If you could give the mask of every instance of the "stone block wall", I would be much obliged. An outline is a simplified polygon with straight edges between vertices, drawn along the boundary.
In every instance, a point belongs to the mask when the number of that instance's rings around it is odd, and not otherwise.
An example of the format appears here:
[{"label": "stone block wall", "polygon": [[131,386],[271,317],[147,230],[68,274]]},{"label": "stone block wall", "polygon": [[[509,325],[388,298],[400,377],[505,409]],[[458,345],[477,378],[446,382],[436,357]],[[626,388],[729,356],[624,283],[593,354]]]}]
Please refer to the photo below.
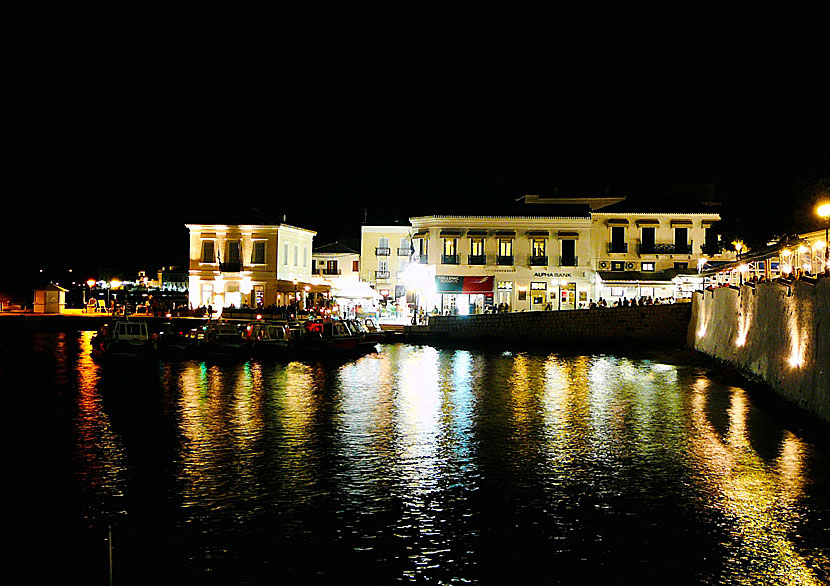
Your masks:
[{"label": "stone block wall", "polygon": [[830,279],[822,278],[813,283],[804,281],[760,283],[754,286],[745,285],[738,289],[726,287],[694,294],[688,333],[688,346],[732,365],[749,377],[762,380],[782,397],[830,422]]},{"label": "stone block wall", "polygon": [[665,346],[684,346],[691,312],[691,303],[678,304],[563,311],[522,312],[484,315],[456,316],[431,316],[427,326],[406,327],[406,337],[411,341],[464,341],[482,343],[496,343],[558,345],[596,345],[617,342]]}]

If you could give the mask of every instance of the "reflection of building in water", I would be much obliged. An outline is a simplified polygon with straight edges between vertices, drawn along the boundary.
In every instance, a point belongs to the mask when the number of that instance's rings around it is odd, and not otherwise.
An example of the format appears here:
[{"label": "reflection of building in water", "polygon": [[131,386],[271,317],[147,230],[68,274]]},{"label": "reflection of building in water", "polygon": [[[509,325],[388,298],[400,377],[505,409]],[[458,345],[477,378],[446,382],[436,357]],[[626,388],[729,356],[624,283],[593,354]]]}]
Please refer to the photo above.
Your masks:
[{"label": "reflection of building in water", "polygon": [[[814,574],[810,566],[816,563],[828,568],[830,563],[821,552],[801,552],[790,536],[797,532],[799,519],[797,503],[802,493],[804,481],[804,443],[789,432],[782,440],[778,458],[772,466],[764,461],[752,447],[746,425],[748,408],[746,394],[742,389],[732,389],[728,432],[722,437],[705,415],[709,381],[702,378],[697,382],[692,398],[692,416],[695,433],[692,437],[692,455],[706,482],[705,489],[710,491],[708,500],[730,521],[734,541],[727,545],[730,558],[724,566],[726,571],[741,572],[740,576],[728,576],[730,583],[820,585],[821,581]],[[812,556],[809,564],[807,555]]]}]

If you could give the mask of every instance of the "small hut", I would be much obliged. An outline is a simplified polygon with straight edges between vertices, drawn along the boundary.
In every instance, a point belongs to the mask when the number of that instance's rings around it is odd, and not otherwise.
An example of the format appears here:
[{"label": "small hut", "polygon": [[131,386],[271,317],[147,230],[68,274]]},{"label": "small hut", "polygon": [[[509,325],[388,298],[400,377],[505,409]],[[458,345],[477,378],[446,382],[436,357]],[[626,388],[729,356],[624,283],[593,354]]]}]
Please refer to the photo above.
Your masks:
[{"label": "small hut", "polygon": [[51,283],[44,288],[34,291],[34,313],[61,313],[65,305],[65,294],[67,290],[57,285]]}]

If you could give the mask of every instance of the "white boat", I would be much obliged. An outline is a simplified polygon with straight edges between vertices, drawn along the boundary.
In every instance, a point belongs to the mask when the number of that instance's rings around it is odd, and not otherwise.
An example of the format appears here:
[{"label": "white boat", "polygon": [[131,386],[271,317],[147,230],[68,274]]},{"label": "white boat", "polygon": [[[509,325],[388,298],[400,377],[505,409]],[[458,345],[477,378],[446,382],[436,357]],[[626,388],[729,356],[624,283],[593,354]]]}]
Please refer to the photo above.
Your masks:
[{"label": "white boat", "polygon": [[150,335],[146,322],[137,320],[118,320],[110,324],[104,324],[93,337],[91,341],[93,355],[102,356],[116,356],[130,358],[153,355],[157,349],[157,341],[155,337]]},{"label": "white boat", "polygon": [[257,321],[252,323],[247,326],[247,339],[251,343],[253,352],[259,355],[266,355],[276,353],[285,352],[291,345],[290,333],[287,324],[283,323],[278,323]]}]

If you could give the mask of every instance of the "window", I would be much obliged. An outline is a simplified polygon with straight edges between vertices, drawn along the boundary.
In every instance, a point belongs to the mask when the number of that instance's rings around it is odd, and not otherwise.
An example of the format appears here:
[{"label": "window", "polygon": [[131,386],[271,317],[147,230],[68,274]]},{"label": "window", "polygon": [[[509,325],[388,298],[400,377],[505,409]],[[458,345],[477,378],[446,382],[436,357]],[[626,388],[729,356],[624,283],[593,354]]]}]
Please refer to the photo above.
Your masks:
[{"label": "window", "polygon": [[644,227],[641,228],[641,235],[640,252],[646,254],[653,254],[655,251],[655,246],[656,242],[655,237],[656,231],[655,227]]},{"label": "window", "polygon": [[575,249],[576,240],[570,239],[561,240],[561,245],[562,255],[560,259],[560,266],[577,266],[576,247]]},{"label": "window", "polygon": [[499,239],[499,256],[505,257],[512,256],[513,252],[513,239]]},{"label": "window", "polygon": [[547,289],[547,283],[545,282],[531,282],[530,285],[530,289],[533,291],[539,291],[539,290],[543,291]]},{"label": "window", "polygon": [[359,272],[359,260],[354,260],[352,264],[352,271],[355,272]]},{"label": "window", "polygon": [[389,248],[389,238],[387,237],[383,236],[379,238],[378,245],[379,248]]},{"label": "window", "polygon": [[293,263],[294,266],[298,266],[299,254],[299,247],[296,243],[294,246]]},{"label": "window", "polygon": [[457,238],[451,237],[443,239],[443,245],[442,264],[458,264],[457,245],[458,242]]},{"label": "window", "polygon": [[546,252],[546,240],[534,238],[531,242],[532,256],[537,257],[541,257],[545,256]]},{"label": "window", "polygon": [[284,243],[284,259],[283,264],[288,266],[289,262],[289,247],[288,243]]},{"label": "window", "polygon": [[307,267],[308,265],[308,248],[304,246],[303,251],[303,267]]},{"label": "window", "polygon": [[641,263],[641,270],[644,271],[654,271],[655,269],[655,263],[653,262],[645,262]]},{"label": "window", "polygon": [[226,247],[227,249],[225,262],[231,264],[238,264],[240,261],[240,245],[239,241],[228,241]]},{"label": "window", "polygon": [[682,227],[675,227],[675,252],[679,254],[683,254],[688,253],[688,228]]},{"label": "window", "polygon": [[471,238],[471,256],[484,256],[484,238],[477,237],[475,238]]},{"label": "window", "polygon": [[265,264],[265,249],[266,241],[254,241],[253,246],[251,262],[253,264]]},{"label": "window", "polygon": [[613,226],[611,229],[611,237],[610,252],[615,253],[623,253],[627,252],[627,244],[625,241],[626,234],[625,233],[626,228],[623,226]]},{"label": "window", "polygon": [[202,250],[201,263],[216,263],[216,257],[214,247],[214,240],[203,240],[202,243]]},{"label": "window", "polygon": [[616,297],[622,297],[624,294],[624,288],[622,287],[612,287],[611,290],[611,296]]}]

